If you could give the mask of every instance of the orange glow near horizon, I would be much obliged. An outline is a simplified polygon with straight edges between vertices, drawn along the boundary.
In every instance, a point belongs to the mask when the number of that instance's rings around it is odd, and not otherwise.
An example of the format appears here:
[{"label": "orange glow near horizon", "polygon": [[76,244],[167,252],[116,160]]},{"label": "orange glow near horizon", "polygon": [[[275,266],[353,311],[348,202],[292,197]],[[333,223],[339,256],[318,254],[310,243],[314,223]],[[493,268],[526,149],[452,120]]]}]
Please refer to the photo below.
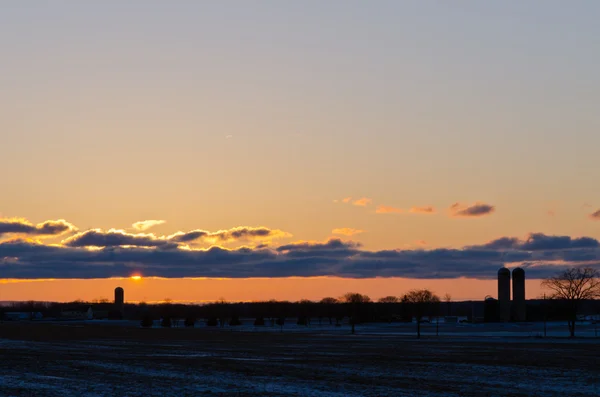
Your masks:
[{"label": "orange glow near horizon", "polygon": [[[0,301],[68,301],[81,300],[90,301],[110,298],[115,287],[120,286],[124,288],[126,302],[158,302],[168,300],[175,302],[205,302],[216,301],[222,298],[228,301],[258,301],[271,299],[297,301],[302,299],[319,300],[325,297],[339,297],[348,292],[359,292],[370,296],[373,300],[390,295],[399,296],[413,289],[427,288],[440,296],[450,294],[453,300],[481,300],[488,295],[496,297],[497,291],[496,279],[480,280],[464,278],[448,279],[365,278],[359,279],[332,277],[245,278],[176,278],[142,277],[140,274],[125,278],[93,279],[0,280]],[[526,280],[526,299],[535,299],[543,294],[539,280]],[[31,288],[30,282],[35,282],[35,288]]]}]

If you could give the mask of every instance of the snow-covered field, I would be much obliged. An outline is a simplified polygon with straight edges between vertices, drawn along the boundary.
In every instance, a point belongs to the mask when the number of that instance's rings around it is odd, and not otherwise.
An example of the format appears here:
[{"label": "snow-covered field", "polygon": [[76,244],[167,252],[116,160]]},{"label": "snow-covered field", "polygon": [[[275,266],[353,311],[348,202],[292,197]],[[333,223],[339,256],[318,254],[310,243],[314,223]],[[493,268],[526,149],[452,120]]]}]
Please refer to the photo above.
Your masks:
[{"label": "snow-covered field", "polygon": [[[250,327],[215,329],[140,329],[136,327],[95,324],[0,324],[0,395],[71,396],[138,395],[178,395],[389,396],[600,396],[600,339],[590,337],[572,340],[557,338],[542,339],[510,327],[483,325],[440,327],[440,338],[432,336],[436,326],[425,326],[426,337],[418,341],[412,334],[410,325],[370,325],[357,327],[357,335],[350,335],[346,327],[298,327],[290,324],[282,330]],[[582,330],[588,333],[591,326]]]}]

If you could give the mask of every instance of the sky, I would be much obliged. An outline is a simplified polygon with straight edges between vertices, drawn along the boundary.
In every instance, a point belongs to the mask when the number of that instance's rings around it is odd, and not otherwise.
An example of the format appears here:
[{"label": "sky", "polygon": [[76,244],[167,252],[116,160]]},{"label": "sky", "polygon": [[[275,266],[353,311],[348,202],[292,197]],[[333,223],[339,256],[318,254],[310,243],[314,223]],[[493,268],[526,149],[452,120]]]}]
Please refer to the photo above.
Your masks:
[{"label": "sky", "polygon": [[0,6],[0,171],[0,300],[63,300],[111,297],[113,288],[133,275],[144,276],[125,293],[134,300],[295,299],[341,295],[344,287],[374,296],[400,295],[412,288],[430,288],[439,294],[450,293],[457,299],[479,299],[497,293],[493,280],[499,266],[526,268],[529,299],[540,295],[539,280],[567,266],[600,266],[600,198],[596,172],[600,165],[597,105],[600,101],[598,1],[477,2],[473,1],[266,1],[172,2],[131,0],[94,3],[4,1]]}]

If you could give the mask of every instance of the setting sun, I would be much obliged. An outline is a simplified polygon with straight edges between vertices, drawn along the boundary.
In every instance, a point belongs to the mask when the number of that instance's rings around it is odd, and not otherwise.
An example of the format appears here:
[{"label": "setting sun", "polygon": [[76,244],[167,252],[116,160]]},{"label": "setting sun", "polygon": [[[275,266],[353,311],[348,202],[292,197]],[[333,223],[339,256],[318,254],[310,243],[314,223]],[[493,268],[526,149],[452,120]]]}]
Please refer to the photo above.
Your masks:
[{"label": "setting sun", "polygon": [[135,275],[131,276],[131,279],[134,280],[141,280],[142,278],[142,276],[140,275]]}]

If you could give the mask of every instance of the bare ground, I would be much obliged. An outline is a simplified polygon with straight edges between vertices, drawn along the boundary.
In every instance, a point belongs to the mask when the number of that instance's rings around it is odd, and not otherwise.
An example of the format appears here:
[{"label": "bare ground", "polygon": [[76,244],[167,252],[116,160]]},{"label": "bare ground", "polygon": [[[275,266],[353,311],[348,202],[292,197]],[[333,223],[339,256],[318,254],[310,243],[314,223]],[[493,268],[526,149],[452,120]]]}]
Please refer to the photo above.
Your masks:
[{"label": "bare ground", "polygon": [[490,337],[427,337],[418,341],[413,337],[390,334],[354,335],[319,332],[258,332],[200,329],[140,329],[136,327],[75,324],[5,324],[0,325],[0,395],[34,396],[101,395],[227,395],[370,396],[585,396],[600,395],[600,343],[596,340],[581,340]]}]

